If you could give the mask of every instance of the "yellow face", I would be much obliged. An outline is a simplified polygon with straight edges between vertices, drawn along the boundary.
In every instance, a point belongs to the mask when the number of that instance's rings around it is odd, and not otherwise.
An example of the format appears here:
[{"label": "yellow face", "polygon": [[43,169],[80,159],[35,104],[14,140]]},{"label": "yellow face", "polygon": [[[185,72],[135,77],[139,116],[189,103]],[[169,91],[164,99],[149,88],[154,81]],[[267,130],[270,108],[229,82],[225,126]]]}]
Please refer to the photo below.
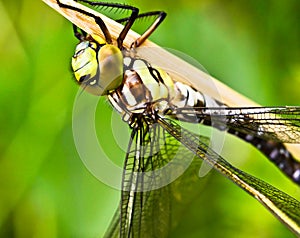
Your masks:
[{"label": "yellow face", "polygon": [[93,36],[89,36],[86,40],[82,41],[77,45],[74,56],[72,58],[72,68],[77,82],[88,92],[98,96],[105,95],[119,87],[121,85],[123,77],[123,58],[122,53],[116,46],[105,44],[101,38]]}]

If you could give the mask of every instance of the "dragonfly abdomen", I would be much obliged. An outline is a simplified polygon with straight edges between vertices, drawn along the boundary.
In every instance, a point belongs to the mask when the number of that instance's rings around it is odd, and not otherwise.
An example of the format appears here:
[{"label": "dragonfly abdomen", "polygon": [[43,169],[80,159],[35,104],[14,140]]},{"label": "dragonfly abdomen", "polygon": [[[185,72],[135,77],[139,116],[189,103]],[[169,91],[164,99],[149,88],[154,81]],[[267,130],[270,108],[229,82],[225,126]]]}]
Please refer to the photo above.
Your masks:
[{"label": "dragonfly abdomen", "polygon": [[287,149],[284,145],[278,142],[275,142],[271,140],[265,140],[250,134],[246,134],[229,128],[228,133],[233,134],[238,137],[254,146],[259,150],[266,156],[283,171],[297,183],[300,183],[300,164]]}]

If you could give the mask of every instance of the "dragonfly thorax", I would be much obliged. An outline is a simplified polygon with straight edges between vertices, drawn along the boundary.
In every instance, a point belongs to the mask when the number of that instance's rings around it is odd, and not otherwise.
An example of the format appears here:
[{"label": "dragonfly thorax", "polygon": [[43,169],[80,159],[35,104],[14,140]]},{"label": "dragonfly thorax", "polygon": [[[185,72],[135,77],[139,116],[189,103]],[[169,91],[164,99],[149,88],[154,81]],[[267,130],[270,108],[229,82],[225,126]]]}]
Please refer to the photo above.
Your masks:
[{"label": "dragonfly thorax", "polygon": [[85,40],[81,41],[76,47],[75,53],[72,59],[72,67],[75,77],[76,81],[88,92],[98,96],[107,94],[111,91],[116,89],[121,85],[123,76],[123,57],[121,51],[116,46],[96,41],[95,39],[88,35]]},{"label": "dragonfly thorax", "polygon": [[[174,98],[174,85],[172,80],[170,80],[168,85],[163,82],[159,82],[149,76],[149,68],[142,67],[140,68],[136,65],[131,69],[125,69],[124,74],[123,83],[121,87],[109,94],[109,99],[113,106],[122,114],[125,121],[129,121],[133,114],[141,114],[148,115],[152,114],[153,110],[157,111],[157,110],[161,111],[165,108],[169,107],[170,98]],[[165,78],[167,83],[169,78]],[[124,117],[125,113],[127,116]]]},{"label": "dragonfly thorax", "polygon": [[125,55],[124,58],[124,76],[122,85],[114,91],[109,94],[109,99],[112,104],[123,116],[124,121],[130,122],[133,117],[138,114],[142,114],[150,118],[155,116],[157,114],[165,114],[177,108],[187,107],[204,106],[206,103],[207,98],[203,94],[186,84],[173,80],[167,72],[155,66],[153,66],[145,60]]}]

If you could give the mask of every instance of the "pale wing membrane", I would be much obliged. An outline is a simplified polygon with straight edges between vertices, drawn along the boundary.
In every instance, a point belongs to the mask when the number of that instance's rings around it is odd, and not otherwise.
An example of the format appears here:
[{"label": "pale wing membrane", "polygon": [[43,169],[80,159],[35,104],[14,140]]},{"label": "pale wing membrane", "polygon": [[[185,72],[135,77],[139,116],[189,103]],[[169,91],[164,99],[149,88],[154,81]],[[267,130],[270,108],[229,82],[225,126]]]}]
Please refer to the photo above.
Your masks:
[{"label": "pale wing membrane", "polygon": [[[192,160],[194,156],[191,152],[182,146],[179,149],[180,143],[169,134],[160,126],[156,124],[149,126],[145,124],[143,126],[133,129],[129,145],[125,163],[125,170],[123,176],[123,188],[120,207],[118,208],[106,233],[105,237],[147,237],[161,237],[159,238],[168,237],[170,230],[178,224],[186,206],[201,193],[201,188],[206,180],[200,180],[197,175],[201,164],[200,160]],[[173,182],[166,186],[160,187],[160,183],[174,173],[182,165],[180,161],[184,161],[187,158],[191,158],[191,163],[186,172]],[[171,162],[175,155],[179,160],[173,164],[171,171],[155,173],[160,168]],[[134,176],[137,171],[151,172]],[[147,190],[142,193],[141,190]]]},{"label": "pale wing membrane", "polygon": [[133,130],[125,162],[125,166],[123,176],[121,202],[121,237],[140,237],[142,233],[144,237],[166,237],[170,226],[170,215],[169,186],[154,190],[160,182],[163,176],[169,176],[166,174],[156,174],[155,169],[159,168],[168,162],[169,156],[172,152],[173,148],[168,148],[161,150],[160,146],[163,142],[160,136],[162,129],[157,125],[151,125],[151,129],[145,122],[143,125]]},{"label": "pale wing membrane", "polygon": [[263,139],[283,143],[300,143],[300,107],[294,106],[296,107],[281,107],[277,108],[273,107],[265,107],[225,108],[217,107],[219,108],[205,108],[201,107],[187,108],[180,108],[170,112],[175,116],[181,118],[187,115],[193,115],[200,121],[207,124],[211,123],[216,127],[224,128],[225,125],[228,128],[245,134],[249,134]]},{"label": "pale wing membrane", "polygon": [[212,165],[217,170],[246,191],[252,196],[258,200],[292,231],[299,236],[300,234],[300,202],[265,182],[236,168],[230,164],[219,155],[209,148],[207,144],[202,142],[206,139],[201,136],[192,133],[187,130],[182,128],[172,120],[159,118],[158,123],[174,137],[183,144],[197,156]]},{"label": "pale wing membrane", "polygon": [[[170,227],[170,215],[169,188],[168,186],[155,190],[151,190],[151,186],[155,187],[155,183],[159,182],[160,178],[151,172],[156,168],[160,167],[164,162],[163,154],[168,152],[156,151],[160,145],[159,135],[161,136],[159,129],[163,132],[163,130],[157,126],[150,128],[145,124],[132,130],[124,167],[122,186],[121,202],[106,233],[105,237],[160,237],[166,237]],[[146,179],[145,176],[151,176],[152,173],[153,177]]]}]

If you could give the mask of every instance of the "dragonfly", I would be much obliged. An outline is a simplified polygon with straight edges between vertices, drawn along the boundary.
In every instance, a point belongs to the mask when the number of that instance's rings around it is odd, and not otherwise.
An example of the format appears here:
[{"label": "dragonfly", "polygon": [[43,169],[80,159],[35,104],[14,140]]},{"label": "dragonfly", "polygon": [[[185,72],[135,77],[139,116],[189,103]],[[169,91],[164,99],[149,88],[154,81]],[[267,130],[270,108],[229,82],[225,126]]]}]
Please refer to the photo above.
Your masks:
[{"label": "dragonfly", "polygon": [[[233,166],[209,146],[209,138],[185,128],[181,123],[202,124],[232,134],[253,145],[260,151],[296,184],[300,184],[300,164],[287,149],[283,143],[300,143],[300,107],[295,106],[285,107],[229,107],[225,104],[195,89],[193,85],[174,80],[168,73],[144,59],[136,53],[136,49],[141,46],[165,19],[166,13],[162,11],[139,13],[139,9],[130,5],[83,0],[79,1],[91,7],[102,9],[113,9],[130,12],[128,17],[113,20],[124,25],[117,39],[113,39],[105,23],[100,17],[78,7],[56,0],[59,7],[75,11],[92,18],[102,31],[104,37],[87,33],[75,25],[73,27],[75,37],[79,40],[72,58],[72,69],[77,83],[86,91],[97,96],[104,96],[130,127],[131,133],[125,159],[122,178],[121,201],[105,236],[106,237],[168,237],[174,222],[173,213],[173,203],[180,204],[178,189],[184,189],[192,178],[191,168],[198,168],[200,158],[233,182],[239,186],[260,202],[295,234],[300,236],[300,202],[265,182]],[[149,17],[155,18],[151,25],[127,49],[123,44],[125,38],[136,20]],[[180,161],[173,159],[176,157],[183,161],[192,155],[196,158],[191,162],[188,171],[175,182],[162,186],[167,179],[181,167]]]}]

